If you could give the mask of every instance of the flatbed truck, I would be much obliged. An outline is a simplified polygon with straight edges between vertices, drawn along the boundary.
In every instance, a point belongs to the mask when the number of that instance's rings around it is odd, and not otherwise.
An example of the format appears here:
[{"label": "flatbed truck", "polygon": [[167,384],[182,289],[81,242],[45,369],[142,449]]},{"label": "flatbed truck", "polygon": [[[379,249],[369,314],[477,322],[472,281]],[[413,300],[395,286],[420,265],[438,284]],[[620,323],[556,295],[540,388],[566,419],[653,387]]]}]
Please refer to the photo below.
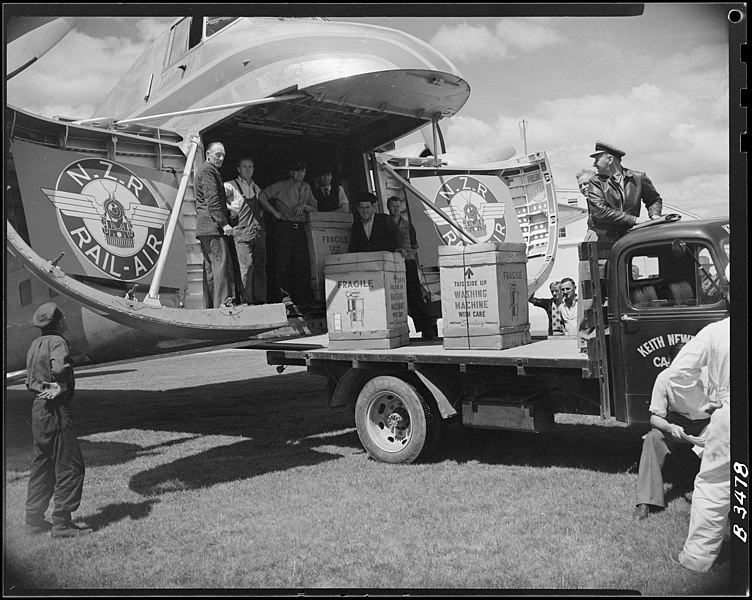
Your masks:
[{"label": "flatbed truck", "polygon": [[501,350],[446,350],[440,340],[411,339],[408,345],[391,349],[369,350],[329,349],[327,334],[266,345],[268,363],[281,369],[287,365],[305,366],[309,373],[327,377],[327,404],[333,409],[351,409],[362,446],[376,460],[392,463],[408,463],[426,458],[440,447],[448,421],[457,421],[467,427],[544,432],[553,426],[555,413],[593,414],[627,423],[648,422],[651,389],[657,373],[668,366],[670,347],[691,338],[704,326],[728,315],[722,274],[729,259],[729,218],[685,222],[668,217],[634,228],[615,243],[588,242],[580,244],[580,260],[585,263],[587,276],[580,279],[579,300],[589,306],[585,311],[585,342],[577,336],[552,336],[534,339],[528,344]]}]

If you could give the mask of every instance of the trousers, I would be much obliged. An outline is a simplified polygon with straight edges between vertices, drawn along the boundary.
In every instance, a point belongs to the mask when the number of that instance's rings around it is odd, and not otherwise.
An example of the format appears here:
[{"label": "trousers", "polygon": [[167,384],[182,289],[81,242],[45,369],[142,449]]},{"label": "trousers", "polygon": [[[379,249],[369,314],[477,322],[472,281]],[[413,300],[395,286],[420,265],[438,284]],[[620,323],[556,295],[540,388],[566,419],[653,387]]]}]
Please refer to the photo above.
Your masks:
[{"label": "trousers", "polygon": [[266,245],[265,237],[262,235],[251,241],[241,241],[235,240],[235,245],[242,284],[243,301],[248,304],[261,304],[267,302]]},{"label": "trousers", "polygon": [[417,261],[405,259],[406,279],[406,291],[408,307],[408,314],[413,320],[416,332],[421,332],[430,330],[431,326],[430,316],[427,312],[421,289]]},{"label": "trousers", "polygon": [[686,568],[699,572],[706,572],[711,568],[719,554],[727,530],[730,505],[730,406],[724,403],[723,407],[713,412],[707,431],[707,438],[699,472],[695,480],[688,535],[682,551],[679,555],[679,562]]},{"label": "trousers", "polygon": [[228,237],[220,235],[211,235],[207,236],[196,236],[200,243],[204,259],[203,265],[205,278],[204,299],[206,308],[220,308],[228,297],[234,297],[234,275]]},{"label": "trousers", "polygon": [[27,519],[42,516],[48,508],[50,500],[54,498],[53,518],[70,518],[70,514],[78,509],[81,501],[85,470],[83,457],[73,427],[73,418],[68,402],[50,401],[35,399],[32,408],[32,431],[34,443],[34,456],[28,485],[27,500],[25,508]]},{"label": "trousers", "polygon": [[639,466],[637,490],[637,504],[648,504],[656,506],[665,507],[664,481],[662,471],[668,455],[678,452],[685,451],[695,457],[691,451],[692,445],[675,439],[672,435],[664,433],[654,427],[644,437],[643,446]]},{"label": "trousers", "polygon": [[276,285],[290,295],[291,299],[295,304],[303,306],[313,303],[313,295],[310,284],[310,263],[307,238],[305,232],[304,223],[295,223],[287,221],[276,221],[274,230],[275,242],[275,271]]}]

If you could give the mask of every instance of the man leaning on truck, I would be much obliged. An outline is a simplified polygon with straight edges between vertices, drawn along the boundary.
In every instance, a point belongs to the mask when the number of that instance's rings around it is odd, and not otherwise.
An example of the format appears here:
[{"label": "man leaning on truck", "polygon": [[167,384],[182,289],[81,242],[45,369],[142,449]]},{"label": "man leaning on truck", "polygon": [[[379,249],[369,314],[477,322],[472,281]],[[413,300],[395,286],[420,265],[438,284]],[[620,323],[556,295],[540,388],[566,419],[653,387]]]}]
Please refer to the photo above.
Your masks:
[{"label": "man leaning on truck", "polygon": [[[662,212],[662,199],[649,178],[645,173],[624,168],[620,162],[625,152],[598,140],[595,145],[595,152],[590,155],[594,160],[593,166],[598,170],[597,175],[590,180],[587,196],[588,212],[588,233],[583,241],[615,241],[634,225],[660,217]],[[645,204],[649,218],[640,217],[641,202]]]}]

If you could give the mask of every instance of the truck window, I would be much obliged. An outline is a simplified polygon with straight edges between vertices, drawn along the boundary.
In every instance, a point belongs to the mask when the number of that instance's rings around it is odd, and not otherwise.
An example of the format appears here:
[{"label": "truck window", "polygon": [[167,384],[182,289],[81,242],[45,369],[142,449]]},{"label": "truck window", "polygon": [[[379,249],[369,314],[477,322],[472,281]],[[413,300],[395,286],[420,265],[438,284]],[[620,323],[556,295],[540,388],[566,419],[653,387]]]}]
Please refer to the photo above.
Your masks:
[{"label": "truck window", "polygon": [[705,307],[723,302],[722,292],[714,285],[720,272],[710,248],[703,243],[687,243],[687,252],[681,257],[674,256],[670,243],[657,244],[647,248],[640,248],[628,255],[624,271],[629,292],[629,303],[638,310],[697,307]]}]

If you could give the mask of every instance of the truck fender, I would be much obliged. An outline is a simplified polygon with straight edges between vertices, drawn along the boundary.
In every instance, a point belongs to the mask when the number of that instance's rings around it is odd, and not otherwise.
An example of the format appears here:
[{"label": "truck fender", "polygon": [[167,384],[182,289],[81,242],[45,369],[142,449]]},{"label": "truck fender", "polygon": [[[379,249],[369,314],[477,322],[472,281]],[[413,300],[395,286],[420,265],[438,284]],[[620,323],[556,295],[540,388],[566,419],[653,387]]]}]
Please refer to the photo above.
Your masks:
[{"label": "truck fender", "polygon": [[423,384],[430,392],[433,396],[435,400],[442,418],[446,419],[458,414],[451,401],[455,400],[459,390],[459,383],[442,374],[435,372],[423,372],[416,369],[414,372]]},{"label": "truck fender", "polygon": [[355,403],[358,395],[365,384],[376,375],[369,369],[361,369],[351,368],[338,380],[330,401],[330,408],[341,408]]}]

